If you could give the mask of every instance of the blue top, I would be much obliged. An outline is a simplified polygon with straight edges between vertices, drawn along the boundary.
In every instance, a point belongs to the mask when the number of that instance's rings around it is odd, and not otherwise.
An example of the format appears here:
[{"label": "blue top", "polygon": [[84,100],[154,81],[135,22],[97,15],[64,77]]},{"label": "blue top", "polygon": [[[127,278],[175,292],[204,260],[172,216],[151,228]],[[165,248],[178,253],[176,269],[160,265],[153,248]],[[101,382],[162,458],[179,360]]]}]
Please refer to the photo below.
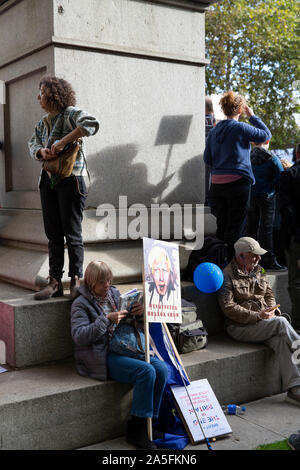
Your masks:
[{"label": "blue top", "polygon": [[271,153],[264,149],[259,147],[255,147],[251,153],[251,160],[253,172],[256,181],[254,185],[251,190],[251,197],[270,197],[274,195],[279,189],[280,178],[281,174],[284,170],[279,158],[277,156],[273,156]]},{"label": "blue top", "polygon": [[267,127],[258,116],[252,115],[249,120],[252,125],[243,122],[239,122],[233,119],[227,119],[219,122],[209,133],[206,141],[206,145],[204,155],[204,160],[206,164],[210,166],[212,175],[217,174],[236,174],[250,179],[254,185],[255,179],[252,170],[250,158],[251,147],[250,142],[263,143],[271,138],[271,133]]}]

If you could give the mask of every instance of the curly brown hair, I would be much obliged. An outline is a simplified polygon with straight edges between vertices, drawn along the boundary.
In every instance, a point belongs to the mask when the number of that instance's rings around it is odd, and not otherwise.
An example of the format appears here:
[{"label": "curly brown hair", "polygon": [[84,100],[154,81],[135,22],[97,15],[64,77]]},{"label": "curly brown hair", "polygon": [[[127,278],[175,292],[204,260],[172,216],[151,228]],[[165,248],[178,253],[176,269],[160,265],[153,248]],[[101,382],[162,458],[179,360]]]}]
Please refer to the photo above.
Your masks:
[{"label": "curly brown hair", "polygon": [[42,86],[44,86],[47,105],[49,109],[61,112],[67,107],[76,105],[76,97],[75,92],[72,87],[70,83],[63,79],[53,76],[43,76],[40,81],[39,86],[40,90]]},{"label": "curly brown hair", "polygon": [[222,110],[227,117],[230,117],[235,116],[240,113],[246,102],[245,98],[239,94],[232,91],[227,91],[223,96],[220,101],[220,103]]}]

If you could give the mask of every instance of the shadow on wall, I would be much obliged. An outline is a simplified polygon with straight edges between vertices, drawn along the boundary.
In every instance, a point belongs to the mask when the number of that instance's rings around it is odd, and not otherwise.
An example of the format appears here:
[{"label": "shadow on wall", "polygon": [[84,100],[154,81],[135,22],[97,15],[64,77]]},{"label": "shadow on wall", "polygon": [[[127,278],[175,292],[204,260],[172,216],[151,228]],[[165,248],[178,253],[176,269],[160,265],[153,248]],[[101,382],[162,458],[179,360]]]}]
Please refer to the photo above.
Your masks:
[{"label": "shadow on wall", "polygon": [[161,200],[169,205],[179,202],[183,204],[193,204],[197,203],[199,204],[204,203],[204,196],[205,192],[204,187],[203,177],[201,177],[204,171],[203,155],[198,155],[188,160],[179,168],[178,173],[180,183],[175,187],[173,191]]},{"label": "shadow on wall", "polygon": [[[168,187],[174,175],[169,173],[171,162],[173,145],[185,145],[188,139],[189,131],[193,115],[181,115],[177,116],[165,116],[161,119],[154,146],[163,145],[167,147],[162,179],[155,185],[148,182],[148,168],[146,163],[133,163],[139,151],[139,146],[136,142],[117,146],[110,146],[103,149],[98,153],[89,157],[89,168],[91,175],[91,184],[87,202],[87,206],[97,208],[99,204],[109,203],[117,207],[119,195],[126,195],[128,206],[139,202],[149,206],[154,202],[183,203],[190,203],[201,202],[204,197],[201,188],[201,174],[203,170],[201,155],[185,161],[183,165],[178,168],[178,174],[181,180],[180,184],[168,195],[164,198],[162,194]],[[159,201],[153,201],[156,197]]]},{"label": "shadow on wall", "polygon": [[110,203],[118,207],[118,199],[119,195],[127,196],[128,205],[140,202],[150,206],[153,198],[159,196],[165,188],[166,184],[162,181],[156,185],[153,185],[148,182],[148,172],[147,165],[143,163],[132,163],[138,152],[138,145],[133,143],[124,145],[108,147],[104,149],[96,155],[90,157],[89,162],[89,168],[91,175],[91,185],[86,206],[98,207],[99,204],[106,203]]}]

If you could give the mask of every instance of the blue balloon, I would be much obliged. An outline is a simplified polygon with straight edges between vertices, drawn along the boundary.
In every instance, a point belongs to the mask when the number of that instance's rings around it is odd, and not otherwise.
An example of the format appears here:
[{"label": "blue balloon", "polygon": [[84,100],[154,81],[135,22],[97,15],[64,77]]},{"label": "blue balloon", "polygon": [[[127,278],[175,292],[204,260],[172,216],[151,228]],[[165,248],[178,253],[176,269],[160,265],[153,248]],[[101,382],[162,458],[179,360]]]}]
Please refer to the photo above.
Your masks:
[{"label": "blue balloon", "polygon": [[202,292],[207,293],[213,293],[219,290],[223,284],[224,278],[222,271],[216,264],[207,262],[205,262],[198,265],[194,272],[193,279],[194,279],[194,283],[198,289]]}]

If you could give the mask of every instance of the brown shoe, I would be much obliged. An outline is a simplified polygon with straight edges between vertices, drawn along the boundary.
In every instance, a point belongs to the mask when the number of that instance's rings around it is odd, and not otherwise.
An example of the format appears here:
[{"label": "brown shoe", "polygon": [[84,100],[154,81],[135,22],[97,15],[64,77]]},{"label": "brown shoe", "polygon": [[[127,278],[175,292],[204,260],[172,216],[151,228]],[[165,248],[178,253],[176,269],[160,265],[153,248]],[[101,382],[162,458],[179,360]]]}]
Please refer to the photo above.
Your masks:
[{"label": "brown shoe", "polygon": [[40,289],[45,287],[48,286],[49,282],[49,278],[44,277],[39,275],[37,275],[35,279],[35,285],[39,287]]},{"label": "brown shoe", "polygon": [[76,275],[71,278],[70,285],[70,296],[73,301],[77,296],[78,295],[77,291],[81,284],[80,282],[80,278]]},{"label": "brown shoe", "polygon": [[63,295],[63,287],[61,281],[57,281],[54,277],[49,277],[48,285],[34,295],[34,299],[37,300],[46,300],[52,297],[64,296]]}]

